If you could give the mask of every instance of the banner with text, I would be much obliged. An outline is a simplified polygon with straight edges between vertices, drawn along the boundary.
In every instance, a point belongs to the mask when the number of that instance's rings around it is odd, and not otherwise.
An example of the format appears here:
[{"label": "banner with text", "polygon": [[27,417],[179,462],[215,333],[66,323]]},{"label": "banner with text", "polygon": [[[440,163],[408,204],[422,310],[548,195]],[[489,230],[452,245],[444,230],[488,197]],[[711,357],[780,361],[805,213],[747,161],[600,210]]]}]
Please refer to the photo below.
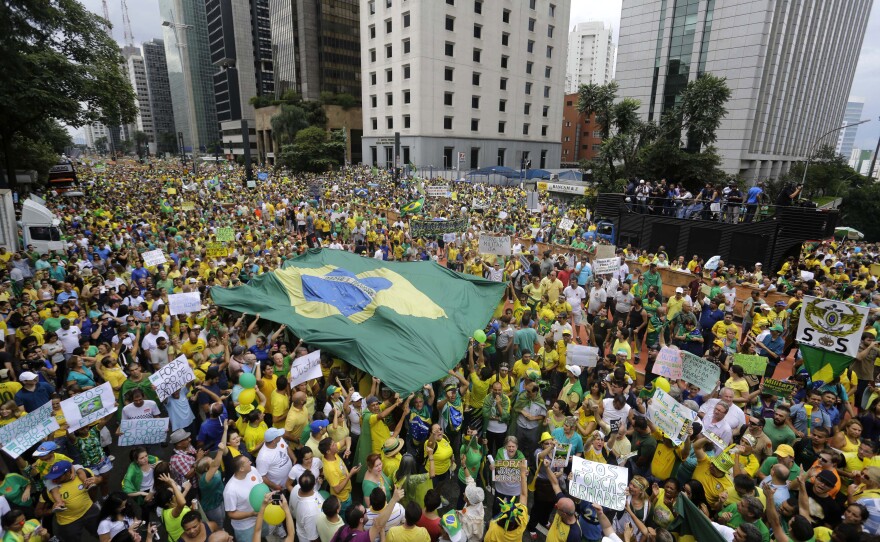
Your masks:
[{"label": "banner with text", "polygon": [[494,464],[495,465],[494,474],[494,478],[496,482],[507,483],[520,483],[521,479],[521,467],[525,460],[496,460]]},{"label": "banner with text", "polygon": [[687,434],[687,430],[690,425],[697,417],[696,413],[673,398],[661,389],[656,388],[647,408],[647,418],[659,429],[665,433],[676,446],[682,443]]},{"label": "banner with text", "polygon": [[91,389],[83,391],[72,397],[61,402],[60,405],[68,425],[68,433],[72,433],[79,428],[89,425],[112,413],[117,410],[116,398],[109,381],[101,385]]},{"label": "banner with text", "polygon": [[493,254],[505,256],[511,255],[511,240],[510,236],[494,236],[485,234],[481,234],[479,238],[479,254]]},{"label": "banner with text", "polygon": [[320,365],[320,349],[295,359],[291,365],[289,377],[289,383],[291,388],[309,380],[321,378],[323,374]]},{"label": "banner with text", "polygon": [[790,382],[782,381],[770,378],[765,378],[762,383],[762,392],[772,394],[784,398],[789,397],[794,392],[795,384]]},{"label": "banner with text", "polygon": [[615,510],[620,511],[624,509],[626,502],[628,482],[628,470],[624,467],[594,462],[575,456],[572,460],[572,468],[569,486],[569,493],[572,497]]},{"label": "banner with text", "polygon": [[752,375],[763,376],[767,366],[768,358],[761,356],[738,353],[734,355],[734,360],[733,364],[741,366],[746,374]]},{"label": "banner with text", "polygon": [[598,347],[584,346],[583,345],[569,344],[566,351],[566,358],[565,363],[568,365],[575,365],[583,367],[596,367],[598,359],[598,355],[599,351]]},{"label": "banner with text", "polygon": [[609,258],[595,259],[592,265],[594,275],[606,275],[616,273],[620,268],[620,262],[619,257]]},{"label": "banner with text", "polygon": [[228,254],[228,250],[225,244],[221,242],[209,242],[205,244],[206,248],[206,256],[209,258],[225,258]]},{"label": "banner with text", "polygon": [[161,264],[165,263],[167,261],[163,252],[160,248],[156,250],[149,251],[142,253],[142,259],[143,257],[145,267],[154,267]]},{"label": "banner with text", "polygon": [[3,451],[15,459],[21,455],[38,442],[53,432],[57,431],[60,427],[52,411],[52,402],[48,402],[21,418],[19,418],[4,426],[0,426],[0,441]]},{"label": "banner with text", "polygon": [[216,240],[219,242],[232,242],[235,238],[234,231],[232,227],[221,227],[216,230]]},{"label": "banner with text", "polygon": [[720,367],[708,360],[682,350],[681,353],[683,368],[682,366],[682,379],[699,387],[703,393],[711,393],[720,377]]},{"label": "banner with text", "polygon": [[658,353],[653,368],[651,372],[656,375],[664,377],[671,380],[677,380],[682,377],[683,367],[681,353],[677,348],[673,347],[665,346]]},{"label": "banner with text", "polygon": [[442,185],[434,185],[432,186],[426,186],[425,189],[426,195],[429,197],[447,197],[450,191],[448,186]]},{"label": "banner with text", "polygon": [[149,377],[149,378],[155,389],[160,400],[163,401],[182,388],[188,383],[196,379],[194,373],[188,362],[185,355],[181,355],[164,367]]},{"label": "banner with text", "polygon": [[449,220],[410,220],[410,233],[412,238],[441,235],[445,234],[463,232],[467,230],[468,226],[468,217]]},{"label": "banner with text", "polygon": [[171,316],[195,312],[199,312],[201,308],[200,292],[192,292],[172,294],[168,294],[169,310]]},{"label": "banner with text", "polygon": [[145,419],[136,419],[122,420],[120,423],[120,430],[122,433],[119,437],[118,446],[131,446],[147,444],[155,444],[165,442],[167,437],[169,418],[147,418]]},{"label": "banner with text", "polygon": [[798,324],[795,340],[801,343],[818,348],[853,357],[858,355],[861,335],[865,327],[870,308],[828,299],[804,296],[801,314]]},{"label": "banner with text", "polygon": [[574,224],[573,220],[569,218],[564,218],[559,222],[558,229],[567,231],[571,229]]}]

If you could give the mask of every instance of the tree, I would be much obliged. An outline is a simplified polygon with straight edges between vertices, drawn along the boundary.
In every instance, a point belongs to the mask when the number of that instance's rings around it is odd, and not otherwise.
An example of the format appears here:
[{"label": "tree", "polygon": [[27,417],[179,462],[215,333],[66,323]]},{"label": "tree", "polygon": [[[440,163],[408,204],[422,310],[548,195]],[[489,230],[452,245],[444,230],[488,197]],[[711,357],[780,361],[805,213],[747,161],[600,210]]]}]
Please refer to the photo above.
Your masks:
[{"label": "tree", "polygon": [[[843,156],[837,154],[834,147],[827,145],[823,145],[815,153],[810,161],[804,187],[806,194],[814,196],[843,195],[851,185],[846,180],[856,180],[857,177],[861,177],[855,170],[848,166]],[[803,179],[805,163],[798,163],[791,166],[790,175],[793,182],[800,183]]]},{"label": "tree", "polygon": [[868,178],[859,175],[858,183],[863,185],[858,189],[852,189],[844,199],[841,209],[842,213],[841,224],[857,229],[865,235],[865,241],[870,242],[880,241],[880,223],[877,219],[877,210],[880,206],[880,184],[873,182]]},{"label": "tree", "polygon": [[15,157],[17,169],[37,171],[42,179],[46,178],[50,168],[58,162],[59,155],[72,145],[72,140],[67,130],[55,121],[46,120],[38,123],[34,131],[39,132],[39,136],[31,137],[23,135],[19,135],[14,138],[11,151]]},{"label": "tree", "polygon": [[293,144],[283,146],[277,164],[297,172],[312,172],[316,173],[325,172],[340,165],[343,161],[345,148],[344,137],[341,130],[335,131],[331,134],[319,127],[314,126],[298,131]]},{"label": "tree", "polygon": [[149,135],[142,131],[136,131],[134,135],[134,140],[136,147],[136,152],[141,158],[145,155],[149,154],[149,146],[150,139]]},{"label": "tree", "polygon": [[298,105],[281,105],[279,113],[273,116],[270,121],[274,138],[280,146],[289,145],[293,142],[297,133],[309,126],[304,109]]},{"label": "tree", "polygon": [[108,138],[105,136],[97,138],[94,142],[95,148],[98,153],[103,154],[108,153]]},{"label": "tree", "polygon": [[0,80],[0,148],[3,152],[8,178],[14,184],[17,157],[12,150],[17,137],[40,139],[34,127],[42,120],[53,119],[73,127],[79,127],[93,121],[105,121],[109,124],[130,123],[136,118],[135,95],[121,67],[122,61],[118,46],[106,32],[103,20],[75,0],[7,0],[0,9],[0,69],[4,75]]},{"label": "tree", "polygon": [[731,92],[726,83],[726,78],[720,78],[710,74],[704,74],[695,80],[688,83],[687,87],[682,91],[679,104],[675,106],[672,114],[677,117],[682,129],[687,135],[687,148],[692,152],[699,152],[703,147],[714,143],[717,139],[716,133],[728,111],[725,107],[725,103],[729,100]]},{"label": "tree", "polygon": [[175,154],[178,152],[178,140],[176,135],[172,132],[162,132],[158,134],[157,141],[157,153],[162,153],[167,152]]}]

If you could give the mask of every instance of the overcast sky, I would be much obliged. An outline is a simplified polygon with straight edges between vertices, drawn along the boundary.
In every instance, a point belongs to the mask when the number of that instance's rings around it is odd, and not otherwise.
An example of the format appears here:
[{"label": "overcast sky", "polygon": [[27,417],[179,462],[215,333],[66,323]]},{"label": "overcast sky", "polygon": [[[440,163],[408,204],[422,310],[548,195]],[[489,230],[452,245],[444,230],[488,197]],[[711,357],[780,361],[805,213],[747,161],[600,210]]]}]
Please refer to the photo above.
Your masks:
[{"label": "overcast sky", "polygon": [[[856,72],[851,95],[867,98],[862,118],[871,118],[872,122],[859,126],[855,146],[859,148],[873,149],[880,134],[880,95],[877,91],[880,86],[880,2],[874,2]],[[158,0],[129,0],[128,5],[134,38],[136,44],[155,38],[162,38],[161,18],[159,13]],[[618,35],[622,0],[574,0],[572,3],[571,24],[591,20],[601,20],[610,23],[614,28],[614,40],[616,44]],[[113,26],[113,35],[118,41],[123,42],[123,33],[120,0],[108,0],[111,21]],[[102,15],[102,0],[81,0],[87,8]]]}]

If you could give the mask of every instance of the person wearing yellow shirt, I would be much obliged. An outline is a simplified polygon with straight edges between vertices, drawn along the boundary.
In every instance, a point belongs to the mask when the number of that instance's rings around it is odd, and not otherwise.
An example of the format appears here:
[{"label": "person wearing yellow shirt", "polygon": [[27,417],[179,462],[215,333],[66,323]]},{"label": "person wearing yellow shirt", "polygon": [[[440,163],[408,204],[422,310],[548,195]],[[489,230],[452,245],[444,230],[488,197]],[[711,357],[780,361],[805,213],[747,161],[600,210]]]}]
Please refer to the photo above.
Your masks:
[{"label": "person wearing yellow shirt", "polygon": [[191,359],[194,354],[202,352],[207,346],[205,340],[199,337],[199,332],[195,329],[190,329],[188,340],[181,344],[180,348],[182,352],[187,358]]},{"label": "person wearing yellow shirt", "polygon": [[735,331],[735,336],[738,337],[739,332],[739,328],[736,323],[733,322],[733,315],[732,311],[726,311],[723,319],[715,323],[712,327],[712,332],[716,340],[722,340],[727,337],[727,332],[731,329]]},{"label": "person wearing yellow shirt", "polygon": [[540,374],[541,369],[538,363],[531,357],[531,353],[526,351],[523,354],[521,359],[515,362],[512,371],[514,379],[518,382],[525,377],[527,371],[532,370],[536,371]]},{"label": "person wearing yellow shirt", "polygon": [[272,421],[271,426],[280,429],[284,429],[287,415],[290,406],[289,389],[287,378],[284,375],[276,378],[276,388],[269,395],[269,412],[272,417]]},{"label": "person wearing yellow shirt", "polygon": [[648,424],[657,443],[657,445],[651,465],[651,475],[658,480],[665,480],[673,476],[676,472],[680,463],[686,459],[689,455],[691,447],[691,440],[692,430],[689,430],[685,438],[679,445],[675,445],[669,437],[664,432],[660,430],[648,419]]},{"label": "person wearing yellow shirt", "polygon": [[761,326],[765,325],[769,326],[771,321],[770,318],[770,312],[771,308],[768,304],[763,304],[754,313],[752,321],[752,327],[750,331],[751,335],[756,337],[761,331]]},{"label": "person wearing yellow shirt", "polygon": [[324,476],[329,485],[330,494],[336,496],[340,502],[342,512],[345,511],[352,505],[351,496],[352,485],[351,479],[357,474],[361,467],[360,465],[356,465],[349,470],[338,453],[338,445],[334,442],[332,438],[326,437],[319,442],[318,449],[323,461]]},{"label": "person wearing yellow shirt", "polygon": [[710,444],[707,439],[700,437],[694,443],[694,453],[697,459],[697,465],[693,472],[692,479],[699,481],[703,486],[710,509],[716,511],[721,509],[724,504],[722,497],[727,496],[734,492],[733,482],[730,476],[730,472],[733,465],[733,458],[726,452],[710,458],[705,451],[706,444]]},{"label": "person wearing yellow shirt", "polygon": [[302,437],[305,427],[310,423],[310,416],[306,404],[308,398],[305,392],[301,391],[297,391],[291,396],[290,403],[290,407],[284,423],[285,439],[292,445],[298,446],[301,442]]}]

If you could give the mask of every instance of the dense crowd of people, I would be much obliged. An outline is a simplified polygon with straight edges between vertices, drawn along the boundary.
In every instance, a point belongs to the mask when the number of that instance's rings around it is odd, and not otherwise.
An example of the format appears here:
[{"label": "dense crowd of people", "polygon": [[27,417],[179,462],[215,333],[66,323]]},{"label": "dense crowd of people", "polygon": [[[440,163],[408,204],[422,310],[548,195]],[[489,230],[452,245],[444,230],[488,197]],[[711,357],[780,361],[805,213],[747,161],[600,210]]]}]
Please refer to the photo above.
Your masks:
[{"label": "dense crowd of people", "polygon": [[[587,209],[540,195],[540,209],[529,211],[522,188],[453,183],[446,198],[425,198],[419,218],[469,218],[467,228],[450,236],[412,237],[404,206],[424,197],[424,181],[395,182],[385,173],[352,167],[326,176],[273,174],[248,189],[242,169],[225,163],[202,166],[197,178],[170,162],[81,167],[85,197],[48,196],[47,206],[60,218],[65,248],[42,255],[29,246],[0,253],[6,272],[0,287],[0,325],[5,331],[0,358],[0,428],[49,404],[59,427],[14,460],[4,453],[0,489],[0,537],[4,542],[167,540],[171,542],[288,540],[332,542],[518,541],[522,540],[664,542],[695,536],[686,517],[685,499],[729,542],[873,541],[880,533],[880,393],[875,383],[878,363],[876,245],[819,241],[772,271],[757,262],[749,269],[693,257],[619,246],[620,266],[613,274],[593,274],[592,260],[603,241]],[[212,303],[211,288],[236,286],[279,268],[312,246],[389,261],[425,260],[510,285],[495,314],[444,378],[401,396],[372,375],[323,350],[321,377],[290,387],[290,364],[312,350],[292,330],[254,314],[231,313]],[[793,334],[805,295],[841,300],[872,308],[857,356],[838,379],[814,382],[802,368]],[[626,504],[620,511],[570,497],[568,485],[574,457],[628,469]],[[722,375],[712,391],[656,377],[651,371],[662,348],[677,348],[717,364]],[[71,431],[60,402],[106,384],[111,385],[119,410],[92,424]],[[697,415],[680,440],[659,430],[645,414],[657,388]],[[168,417],[167,438],[162,442],[119,447],[122,421]],[[162,401],[148,377],[183,355],[196,379]],[[480,232],[509,233],[513,239],[511,258],[478,253]],[[198,291],[202,305],[198,313],[170,316],[168,295]],[[565,363],[571,345],[596,346],[598,358],[594,368]],[[750,375],[732,361],[738,352],[766,357],[766,374]],[[690,284],[664,295],[663,268],[690,274]],[[795,384],[785,397],[763,392],[762,379],[773,377]],[[143,253],[160,248],[166,263],[147,268]],[[233,240],[218,246],[218,228],[233,228]],[[743,303],[738,288],[751,291]]]}]

